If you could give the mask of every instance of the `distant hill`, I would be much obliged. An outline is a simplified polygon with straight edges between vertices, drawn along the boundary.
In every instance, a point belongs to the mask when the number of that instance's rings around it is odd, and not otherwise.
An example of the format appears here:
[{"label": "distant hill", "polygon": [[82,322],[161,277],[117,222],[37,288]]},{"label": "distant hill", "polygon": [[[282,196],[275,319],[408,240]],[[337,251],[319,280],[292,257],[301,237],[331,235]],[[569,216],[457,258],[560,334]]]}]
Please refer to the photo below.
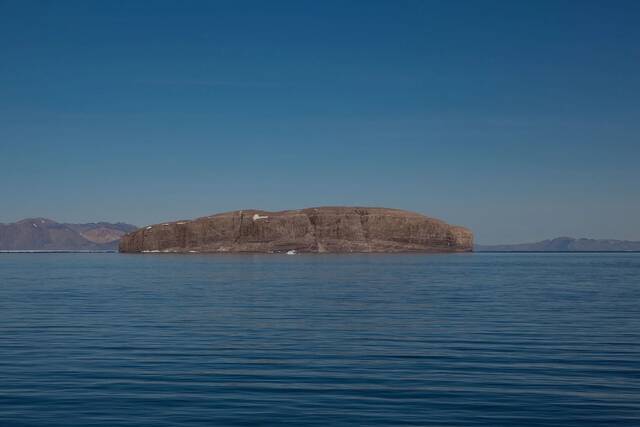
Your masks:
[{"label": "distant hill", "polygon": [[529,251],[552,252],[578,252],[601,251],[640,251],[640,241],[615,240],[609,239],[590,239],[582,238],[578,239],[567,237],[560,237],[558,238],[532,243],[515,244],[505,245],[475,245],[474,250],[478,252],[489,251],[522,252]]},{"label": "distant hill", "polygon": [[83,224],[63,224],[44,218],[30,218],[8,224],[0,224],[0,250],[113,250],[117,248],[121,236],[138,228],[130,224],[120,223],[113,224],[104,222]]}]

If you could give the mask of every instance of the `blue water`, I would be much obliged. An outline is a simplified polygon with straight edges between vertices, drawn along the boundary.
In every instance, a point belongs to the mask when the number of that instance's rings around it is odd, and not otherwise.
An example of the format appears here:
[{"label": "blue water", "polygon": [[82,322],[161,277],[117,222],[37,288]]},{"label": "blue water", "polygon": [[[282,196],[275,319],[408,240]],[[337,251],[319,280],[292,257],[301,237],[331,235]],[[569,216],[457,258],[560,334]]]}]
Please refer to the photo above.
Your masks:
[{"label": "blue water", "polygon": [[218,256],[87,254],[0,254],[0,426],[87,426],[342,425],[537,426],[640,426],[640,254],[542,254]]}]

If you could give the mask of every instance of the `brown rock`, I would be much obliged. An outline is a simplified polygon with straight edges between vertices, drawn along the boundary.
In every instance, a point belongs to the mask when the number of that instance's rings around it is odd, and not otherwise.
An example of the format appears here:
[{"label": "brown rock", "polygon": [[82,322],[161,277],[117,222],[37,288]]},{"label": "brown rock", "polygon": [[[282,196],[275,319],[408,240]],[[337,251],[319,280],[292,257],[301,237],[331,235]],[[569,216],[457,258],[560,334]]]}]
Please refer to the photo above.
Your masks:
[{"label": "brown rock", "polygon": [[294,250],[300,252],[334,253],[357,252],[467,252],[473,249],[473,233],[466,228],[449,225],[442,221],[419,214],[395,209],[355,207],[322,207],[278,212],[255,210],[234,211],[188,221],[173,222],[146,227],[123,236],[120,243],[120,252],[239,252],[276,253]]}]

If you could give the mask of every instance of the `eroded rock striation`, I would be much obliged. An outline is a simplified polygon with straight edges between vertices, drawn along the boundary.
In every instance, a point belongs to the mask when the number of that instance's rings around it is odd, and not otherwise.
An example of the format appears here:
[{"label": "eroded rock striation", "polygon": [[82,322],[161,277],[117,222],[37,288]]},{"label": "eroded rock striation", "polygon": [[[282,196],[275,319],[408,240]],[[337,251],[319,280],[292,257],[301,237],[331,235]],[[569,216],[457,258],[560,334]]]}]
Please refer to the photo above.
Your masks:
[{"label": "eroded rock striation", "polygon": [[189,221],[179,221],[144,227],[122,237],[120,244],[120,252],[149,252],[210,253],[233,252],[280,253],[289,251],[323,253],[372,252],[467,252],[473,249],[473,235],[471,231],[463,227],[449,225],[442,221],[419,214],[396,209],[355,207],[321,207],[307,209],[270,212],[259,210],[244,210],[218,214]]}]

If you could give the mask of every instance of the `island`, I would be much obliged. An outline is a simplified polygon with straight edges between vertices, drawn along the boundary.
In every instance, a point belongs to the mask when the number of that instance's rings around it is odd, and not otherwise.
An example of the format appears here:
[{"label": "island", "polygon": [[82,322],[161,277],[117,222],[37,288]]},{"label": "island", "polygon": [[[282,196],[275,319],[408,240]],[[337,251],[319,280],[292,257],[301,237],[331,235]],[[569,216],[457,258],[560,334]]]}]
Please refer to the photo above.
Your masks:
[{"label": "island", "polygon": [[122,236],[118,250],[127,253],[335,253],[466,252],[473,251],[473,234],[468,228],[450,225],[442,221],[420,214],[397,209],[360,207],[319,207],[275,212],[251,209],[223,213],[187,221],[176,221],[147,226]]}]

